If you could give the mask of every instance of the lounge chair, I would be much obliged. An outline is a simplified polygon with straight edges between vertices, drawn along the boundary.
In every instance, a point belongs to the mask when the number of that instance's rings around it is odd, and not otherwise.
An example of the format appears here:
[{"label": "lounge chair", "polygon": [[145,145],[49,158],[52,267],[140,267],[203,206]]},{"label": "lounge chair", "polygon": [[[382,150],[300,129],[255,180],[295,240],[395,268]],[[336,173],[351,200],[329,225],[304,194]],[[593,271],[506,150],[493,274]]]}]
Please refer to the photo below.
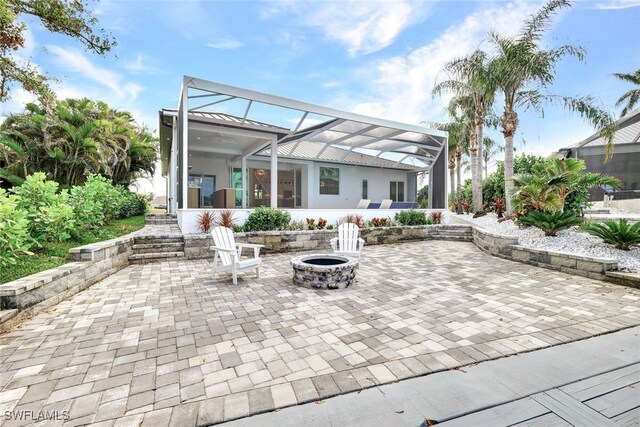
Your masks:
[{"label": "lounge chair", "polygon": [[338,255],[351,256],[351,257],[360,258],[361,252],[365,243],[363,239],[359,237],[359,227],[353,223],[343,223],[338,228],[338,237],[332,238],[330,242],[333,252]]},{"label": "lounge chair", "polygon": [[368,199],[361,199],[356,208],[357,209],[367,209],[370,203],[370,200]]},{"label": "lounge chair", "polygon": [[391,199],[383,199],[381,202],[379,209],[388,209],[391,207],[392,201]]},{"label": "lounge chair", "polygon": [[[214,280],[217,273],[231,271],[232,275],[233,284],[237,286],[237,273],[247,270],[255,270],[257,279],[260,277],[259,270],[261,263],[259,256],[260,248],[265,245],[242,243],[235,243],[232,229],[226,227],[218,226],[212,229],[211,232],[214,244],[210,249],[215,250],[212,268],[212,277]],[[241,260],[242,249],[246,247],[253,248],[253,258]],[[220,259],[221,266],[217,266]]]}]

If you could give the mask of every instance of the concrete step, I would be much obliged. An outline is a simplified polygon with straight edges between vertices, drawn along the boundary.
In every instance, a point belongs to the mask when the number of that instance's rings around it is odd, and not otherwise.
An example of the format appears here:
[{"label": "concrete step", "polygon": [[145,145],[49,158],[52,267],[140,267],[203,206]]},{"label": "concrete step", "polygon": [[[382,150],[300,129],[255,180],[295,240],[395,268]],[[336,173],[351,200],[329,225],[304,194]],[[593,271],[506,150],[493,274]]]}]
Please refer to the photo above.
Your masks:
[{"label": "concrete step", "polygon": [[129,260],[130,264],[144,264],[153,262],[157,262],[170,260],[176,258],[180,258],[184,257],[184,251],[175,251],[173,252],[157,252],[153,253],[133,254],[129,256]]},{"label": "concrete step", "polygon": [[177,219],[153,219],[151,220],[145,219],[145,224],[148,225],[176,225],[178,224]]},{"label": "concrete step", "polygon": [[18,311],[17,309],[8,309],[6,310],[0,310],[0,324],[12,318],[17,315]]},{"label": "concrete step", "polygon": [[609,209],[603,208],[605,209],[588,209],[583,212],[585,215],[602,214],[610,214],[610,209]]},{"label": "concrete step", "polygon": [[158,243],[152,243],[134,244],[132,248],[135,254],[149,253],[168,252],[172,252],[184,250],[184,242],[167,242],[163,241]]},{"label": "concrete step", "polygon": [[134,236],[134,245],[143,244],[152,244],[175,243],[184,243],[184,239],[182,235],[168,235],[164,236],[150,235],[144,235],[140,236]]}]

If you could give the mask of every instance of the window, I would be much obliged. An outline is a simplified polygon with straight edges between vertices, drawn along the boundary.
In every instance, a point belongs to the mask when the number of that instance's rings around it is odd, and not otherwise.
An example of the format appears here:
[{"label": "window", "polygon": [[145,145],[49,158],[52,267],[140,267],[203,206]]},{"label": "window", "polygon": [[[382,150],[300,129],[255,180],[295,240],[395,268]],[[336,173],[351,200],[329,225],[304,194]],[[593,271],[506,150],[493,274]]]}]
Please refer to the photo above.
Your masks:
[{"label": "window", "polygon": [[339,168],[320,167],[319,182],[320,183],[319,194],[324,195],[339,195]]},{"label": "window", "polygon": [[364,199],[368,199],[368,181],[367,179],[363,179],[362,182],[362,191],[361,198]]},{"label": "window", "polygon": [[398,181],[399,182],[391,181],[390,184],[390,199],[395,202],[404,202],[404,182]]}]

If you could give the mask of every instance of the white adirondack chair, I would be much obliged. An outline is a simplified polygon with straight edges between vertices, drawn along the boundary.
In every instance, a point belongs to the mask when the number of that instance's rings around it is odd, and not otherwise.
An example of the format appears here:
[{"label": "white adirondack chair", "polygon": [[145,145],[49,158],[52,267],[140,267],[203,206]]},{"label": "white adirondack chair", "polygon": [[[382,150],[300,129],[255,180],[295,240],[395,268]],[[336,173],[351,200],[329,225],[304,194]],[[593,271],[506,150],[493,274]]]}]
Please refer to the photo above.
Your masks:
[{"label": "white adirondack chair", "polygon": [[359,227],[353,223],[343,223],[338,228],[338,237],[332,238],[330,242],[332,249],[335,254],[349,256],[359,258],[365,242],[362,238],[359,238]]},{"label": "white adirondack chair", "polygon": [[[235,243],[233,233],[231,229],[226,227],[218,226],[212,229],[211,233],[214,245],[209,248],[215,251],[212,269],[212,279],[221,272],[226,272],[231,271],[234,285],[237,285],[237,273],[247,270],[255,270],[257,279],[260,277],[259,270],[261,263],[259,256],[260,249],[263,245],[240,243]],[[246,247],[253,248],[253,258],[249,258],[241,260],[242,249]],[[217,265],[220,260],[220,266]]]}]

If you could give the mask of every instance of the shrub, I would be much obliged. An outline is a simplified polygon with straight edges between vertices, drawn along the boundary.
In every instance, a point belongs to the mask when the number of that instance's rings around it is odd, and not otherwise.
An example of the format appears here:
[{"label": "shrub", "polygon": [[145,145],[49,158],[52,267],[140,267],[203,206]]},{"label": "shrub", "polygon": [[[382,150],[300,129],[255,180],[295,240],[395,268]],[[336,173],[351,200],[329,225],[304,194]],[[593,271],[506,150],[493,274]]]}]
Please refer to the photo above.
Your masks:
[{"label": "shrub", "polygon": [[44,173],[39,172],[27,177],[23,184],[12,189],[16,196],[17,208],[26,212],[26,217],[29,222],[29,233],[36,241],[56,241],[60,242],[70,238],[75,225],[73,208],[69,204],[69,193],[65,190],[57,194],[58,183],[51,181],[46,181]]},{"label": "shrub", "polygon": [[29,250],[32,241],[29,235],[27,214],[22,210],[18,209],[18,205],[17,196],[8,196],[0,188],[0,270],[10,265],[14,265],[18,256],[22,254],[30,254]]},{"label": "shrub", "polygon": [[364,228],[365,226],[364,219],[363,221],[363,216],[359,214],[347,214],[346,216],[342,218],[339,222],[339,224],[344,223],[353,223],[360,228]]},{"label": "shrub", "polygon": [[423,211],[412,209],[408,210],[404,210],[396,213],[395,218],[401,225],[409,226],[418,225],[427,225],[427,217],[425,212]]},{"label": "shrub", "polygon": [[197,218],[197,223],[196,223],[198,230],[205,234],[210,232],[215,224],[215,214],[211,211],[205,211],[200,214]]},{"label": "shrub", "polygon": [[543,211],[537,211],[533,210],[518,219],[519,222],[525,225],[531,225],[544,231],[546,236],[556,236],[557,232],[581,224],[582,219],[571,212],[560,212],[550,213]]},{"label": "shrub", "polygon": [[95,198],[91,188],[86,186],[75,186],[71,188],[70,195],[70,202],[74,211],[76,226],[75,234],[79,235],[85,232],[90,232],[96,229],[105,223],[104,210],[102,204]]},{"label": "shrub", "polygon": [[621,218],[618,222],[611,220],[607,221],[602,224],[594,223],[585,226],[585,230],[589,233],[600,238],[606,243],[615,245],[616,248],[624,250],[629,250],[631,246],[640,244],[640,222],[633,225],[630,225],[625,218]]},{"label": "shrub", "polygon": [[441,224],[444,216],[442,211],[432,211],[429,216],[433,224]]},{"label": "shrub", "polygon": [[470,203],[466,201],[462,202],[462,207],[463,211],[465,214],[469,214],[471,210],[471,203]]},{"label": "shrub", "polygon": [[255,208],[249,215],[244,225],[245,231],[259,231],[282,230],[288,226],[291,220],[291,216],[288,212],[275,208],[260,206],[262,207]]},{"label": "shrub", "polygon": [[497,218],[499,219],[503,217],[504,211],[505,206],[504,199],[500,198],[495,198],[494,200],[494,204],[496,215],[497,213]]},{"label": "shrub", "polygon": [[371,226],[374,227],[384,227],[388,226],[388,218],[382,218],[374,217],[370,222]]},{"label": "shrub", "polygon": [[293,220],[295,221],[291,221],[287,227],[288,230],[297,231],[306,229],[305,228],[305,221],[301,220]]},{"label": "shrub", "polygon": [[222,210],[218,219],[215,224],[228,228],[234,228],[235,224],[235,220],[234,213],[232,210]]},{"label": "shrub", "polygon": [[326,229],[329,230],[333,230],[334,228],[335,227],[331,224],[327,225]]},{"label": "shrub", "polygon": [[316,226],[315,221],[315,219],[311,218],[306,218],[306,223],[308,231],[309,230],[315,230]]},{"label": "shrub", "polygon": [[149,210],[149,204],[145,195],[134,193],[129,191],[123,187],[118,187],[121,197],[118,215],[119,218],[127,218],[146,214]]},{"label": "shrub", "polygon": [[321,230],[326,228],[327,224],[327,220],[320,217],[318,220],[317,228]]},{"label": "shrub", "polygon": [[233,232],[236,233],[240,233],[244,232],[244,230],[243,226],[238,225],[234,225],[233,228]]}]

